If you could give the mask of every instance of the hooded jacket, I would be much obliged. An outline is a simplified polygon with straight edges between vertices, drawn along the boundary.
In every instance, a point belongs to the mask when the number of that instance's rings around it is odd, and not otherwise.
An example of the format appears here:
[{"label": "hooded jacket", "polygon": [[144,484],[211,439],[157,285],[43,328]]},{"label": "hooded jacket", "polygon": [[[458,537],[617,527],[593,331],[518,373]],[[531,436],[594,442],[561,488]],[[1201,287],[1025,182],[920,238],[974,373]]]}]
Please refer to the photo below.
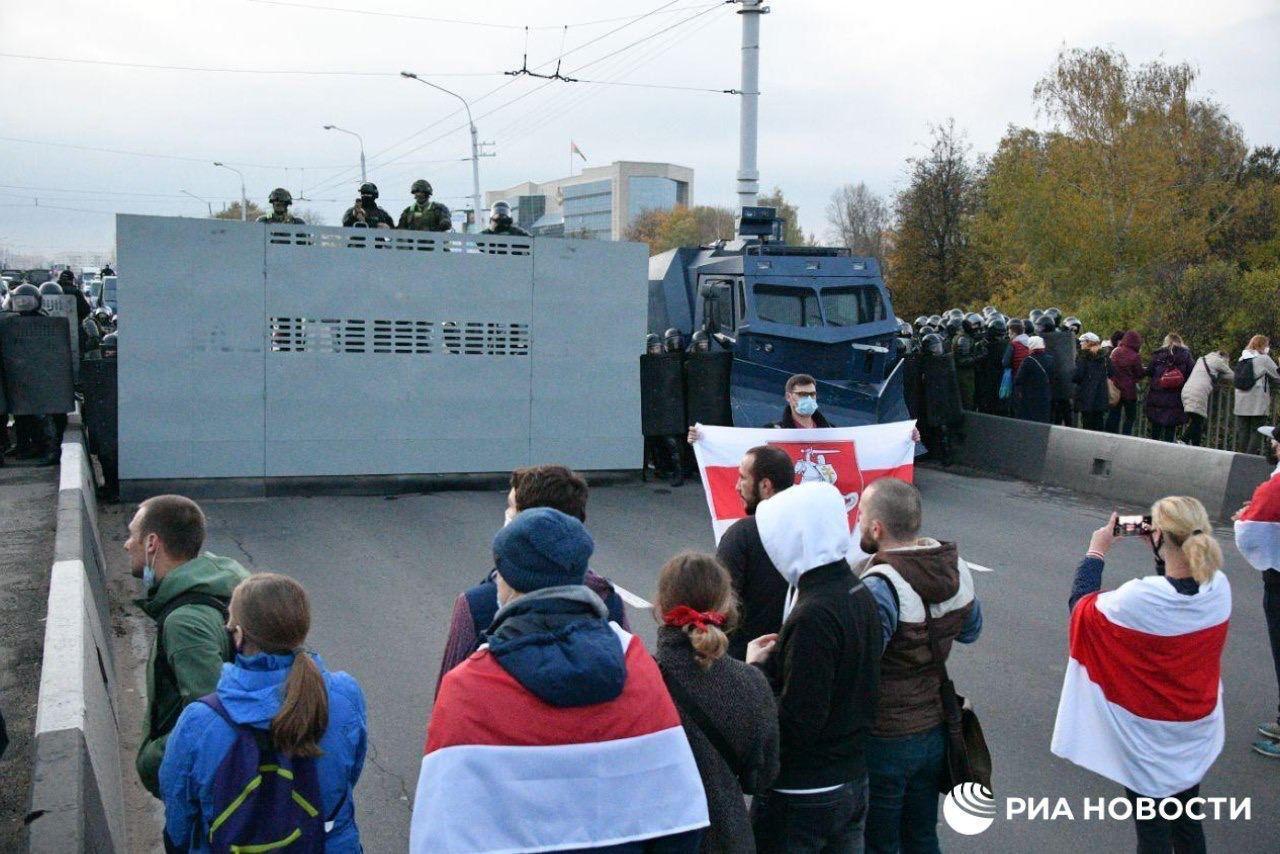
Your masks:
[{"label": "hooded jacket", "polygon": [[[189,844],[191,852],[208,851],[208,830],[219,811],[211,799],[217,768],[235,742],[236,731],[205,703],[194,703],[185,708],[169,740],[160,770],[160,783],[165,806],[165,835],[178,846]],[[321,797],[321,815],[332,826],[326,835],[325,852],[358,854],[361,850],[352,793],[363,769],[367,744],[366,704],[358,683],[345,672],[327,672],[320,658],[314,657],[322,672],[328,696],[329,724],[319,744],[323,754],[316,761]],[[216,692],[233,721],[261,730],[268,730],[283,701],[285,683],[294,660],[293,654],[260,653],[250,656],[237,656],[234,663],[224,664]]]},{"label": "hooded jacket", "polygon": [[1055,367],[1053,356],[1042,349],[1031,351],[1014,377],[1015,395],[1015,414],[1019,419],[1048,423],[1051,419],[1052,386]]},{"label": "hooded jacket", "polygon": [[853,575],[846,558],[851,546],[848,516],[838,490],[826,483],[800,483],[760,503],[755,514],[765,551],[793,590],[791,605],[774,648],[761,666],[778,699],[782,767],[773,787],[783,790],[823,788],[857,781],[866,773],[865,746],[874,719],[879,677],[879,661],[883,644],[876,603],[869,590]]},{"label": "hooded jacket", "polygon": [[[167,738],[184,707],[215,690],[224,664],[231,659],[233,653],[222,613],[208,605],[192,603],[178,607],[165,619],[163,645],[158,638],[153,642],[146,673],[148,711],[143,723],[144,733],[136,760],[136,769],[145,787],[156,797],[161,797],[158,774]],[[148,616],[157,619],[169,603],[188,593],[208,594],[229,601],[233,589],[250,574],[236,561],[207,552],[173,569],[142,599],[136,602]],[[157,650],[162,644],[165,661],[157,662]]]},{"label": "hooded jacket", "polygon": [[671,852],[695,852],[709,816],[699,772],[678,715],[657,666],[640,640],[608,621],[605,603],[583,585],[543,588],[521,596],[498,610],[487,643],[443,677],[432,713],[414,806],[410,842],[410,852],[475,852],[603,849],[662,838]]},{"label": "hooded jacket", "polygon": [[1109,406],[1109,400],[1107,383],[1109,368],[1108,358],[1098,349],[1091,350],[1082,348],[1078,355],[1072,380],[1075,385],[1075,395],[1076,409],[1082,413],[1105,412]]},{"label": "hooded jacket", "polygon": [[1274,360],[1268,354],[1246,349],[1241,352],[1240,360],[1251,359],[1256,383],[1247,391],[1234,390],[1234,414],[1238,416],[1261,416],[1270,414],[1271,394],[1280,384],[1280,373]]},{"label": "hooded jacket", "polygon": [[1194,414],[1207,418],[1210,401],[1214,388],[1220,380],[1231,376],[1232,371],[1225,357],[1216,352],[1211,352],[1198,359],[1181,392],[1181,397],[1184,411],[1188,414]]},{"label": "hooded jacket", "polygon": [[1160,348],[1155,351],[1147,373],[1151,379],[1144,408],[1148,420],[1157,425],[1166,426],[1179,426],[1187,421],[1182,402],[1182,387],[1167,389],[1160,387],[1160,378],[1173,369],[1181,371],[1184,380],[1190,376],[1195,366],[1195,361],[1187,347],[1174,346],[1169,348]]},{"label": "hooded jacket", "polygon": [[1121,392],[1121,401],[1132,402],[1137,400],[1137,383],[1147,375],[1142,363],[1140,352],[1142,341],[1140,334],[1131,330],[1124,334],[1119,345],[1113,348],[1110,358],[1113,370],[1111,378]]}]

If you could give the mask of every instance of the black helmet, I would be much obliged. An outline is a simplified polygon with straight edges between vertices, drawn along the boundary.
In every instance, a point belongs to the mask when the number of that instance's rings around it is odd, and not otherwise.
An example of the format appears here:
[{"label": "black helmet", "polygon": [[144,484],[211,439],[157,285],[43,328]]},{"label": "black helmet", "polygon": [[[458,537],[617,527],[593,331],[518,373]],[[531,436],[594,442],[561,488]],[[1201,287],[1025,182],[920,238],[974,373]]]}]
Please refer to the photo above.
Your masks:
[{"label": "black helmet", "polygon": [[662,341],[656,334],[650,333],[645,337],[645,350],[646,354],[658,354],[664,351]]},{"label": "black helmet", "polygon": [[942,356],[944,353],[944,343],[941,336],[935,333],[929,333],[924,336],[921,341],[922,350],[934,356]]},{"label": "black helmet", "polygon": [[935,314],[928,317],[926,324],[936,330],[941,329],[943,320],[940,315]]},{"label": "black helmet", "polygon": [[420,192],[424,192],[429,196],[433,193],[433,189],[430,183],[425,179],[416,179],[411,186],[411,194]]},{"label": "black helmet", "polygon": [[982,315],[985,317],[989,317],[993,315],[998,313],[998,309],[991,305],[986,305],[982,310]]},{"label": "black helmet", "polygon": [[976,313],[970,313],[963,319],[963,328],[965,332],[972,334],[980,330],[983,324],[983,317]]},{"label": "black helmet", "polygon": [[1045,314],[1035,320],[1034,326],[1036,333],[1042,336],[1055,330],[1056,325],[1051,317]]},{"label": "black helmet", "polygon": [[291,205],[293,201],[291,194],[287,189],[279,187],[270,192],[268,199],[269,203],[274,203],[278,201],[285,203],[287,205]]},{"label": "black helmet", "polygon": [[899,335],[906,338],[909,338],[913,336],[914,331],[912,326],[899,318],[898,324],[899,330]]},{"label": "black helmet", "polygon": [[677,328],[672,327],[666,330],[663,336],[664,349],[668,352],[678,352],[684,349],[685,340],[684,333]]},{"label": "black helmet", "polygon": [[710,349],[710,337],[706,331],[701,329],[694,332],[690,338],[689,350],[696,352],[708,352]]},{"label": "black helmet", "polygon": [[1004,337],[1007,333],[1007,323],[1003,317],[996,315],[991,318],[987,327],[989,336],[993,339]]},{"label": "black helmet", "polygon": [[1062,317],[1062,313],[1060,309],[1056,308],[1049,308],[1044,311],[1045,315],[1051,316],[1056,324],[1059,322]]},{"label": "black helmet", "polygon": [[365,182],[360,185],[359,192],[360,195],[371,195],[374,199],[378,198],[379,194],[378,188],[371,182]]},{"label": "black helmet", "polygon": [[36,285],[25,283],[20,285],[11,292],[9,299],[10,311],[26,315],[33,315],[39,312],[42,302],[41,291]]},{"label": "black helmet", "polygon": [[1076,316],[1068,316],[1061,322],[1061,326],[1068,328],[1075,334],[1079,335],[1082,329],[1082,323]]},{"label": "black helmet", "polygon": [[918,330],[922,329],[929,324],[929,317],[922,315],[916,318],[913,325]]},{"label": "black helmet", "polygon": [[59,272],[58,280],[60,281],[64,278],[68,278],[74,280],[75,276],[73,272],[70,268],[66,268]]},{"label": "black helmet", "polygon": [[961,308],[952,308],[947,311],[946,316],[948,317],[952,317],[958,320],[963,320],[965,313]]},{"label": "black helmet", "polygon": [[508,224],[512,221],[512,217],[509,203],[505,201],[497,201],[492,206],[490,219],[503,224]]},{"label": "black helmet", "polygon": [[39,292],[42,296],[60,296],[64,294],[63,289],[59,283],[50,281],[44,283],[39,286]]},{"label": "black helmet", "polygon": [[1037,309],[1031,309],[1028,315],[1028,319],[1033,323],[1037,320],[1044,315],[1044,311]]},{"label": "black helmet", "polygon": [[954,335],[958,333],[963,329],[964,325],[963,314],[960,318],[950,314],[945,319],[943,325],[949,335]]}]

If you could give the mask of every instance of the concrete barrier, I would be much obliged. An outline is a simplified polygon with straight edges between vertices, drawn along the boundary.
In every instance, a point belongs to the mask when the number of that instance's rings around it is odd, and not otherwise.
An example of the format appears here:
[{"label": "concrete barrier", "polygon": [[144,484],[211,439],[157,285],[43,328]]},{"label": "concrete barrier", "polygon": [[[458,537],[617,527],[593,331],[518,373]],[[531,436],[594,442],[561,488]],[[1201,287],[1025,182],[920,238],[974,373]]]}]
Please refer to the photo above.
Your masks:
[{"label": "concrete barrier", "polygon": [[96,520],[94,482],[79,421],[73,416],[63,438],[55,556],[51,577],[35,732],[36,741],[30,808],[26,820],[32,853],[86,851],[108,854],[127,851],[114,660],[109,639],[110,620],[106,586],[106,566]]},{"label": "concrete barrier", "polygon": [[1126,505],[1148,505],[1165,495],[1182,494],[1198,497],[1212,518],[1224,523],[1252,493],[1253,489],[1270,475],[1271,467],[1260,457],[1120,435],[1043,424],[969,412],[965,420],[966,439],[956,454],[956,461],[973,467],[1109,498]]}]

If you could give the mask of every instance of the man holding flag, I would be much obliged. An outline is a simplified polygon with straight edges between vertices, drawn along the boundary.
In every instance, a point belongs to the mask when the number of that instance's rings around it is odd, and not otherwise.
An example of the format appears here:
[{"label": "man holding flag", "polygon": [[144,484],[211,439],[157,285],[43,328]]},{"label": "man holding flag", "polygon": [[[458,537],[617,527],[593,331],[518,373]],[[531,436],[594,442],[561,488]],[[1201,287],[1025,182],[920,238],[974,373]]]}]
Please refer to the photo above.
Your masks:
[{"label": "man holding flag", "polygon": [[[1280,463],[1270,478],[1257,487],[1250,500],[1233,517],[1237,548],[1250,564],[1262,573],[1264,585],[1263,605],[1277,680],[1280,684]],[[1280,719],[1258,725],[1258,733],[1264,737],[1252,743],[1253,751],[1269,758],[1280,759]],[[1274,465],[1280,462],[1280,425],[1257,428],[1265,438],[1264,456]]]}]

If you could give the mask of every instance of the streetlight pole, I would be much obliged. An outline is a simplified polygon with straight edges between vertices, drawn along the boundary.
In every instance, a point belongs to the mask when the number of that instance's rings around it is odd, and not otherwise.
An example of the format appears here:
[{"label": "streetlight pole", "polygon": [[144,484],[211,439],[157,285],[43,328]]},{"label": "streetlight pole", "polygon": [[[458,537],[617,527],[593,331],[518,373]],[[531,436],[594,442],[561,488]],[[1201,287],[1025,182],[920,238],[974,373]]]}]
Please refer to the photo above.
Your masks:
[{"label": "streetlight pole", "polygon": [[416,74],[403,70],[400,75],[405,78],[415,80],[437,90],[453,96],[462,102],[466,111],[470,132],[472,155],[472,168],[473,188],[472,201],[474,213],[473,227],[477,231],[481,230],[481,219],[482,209],[480,199],[480,189],[478,163],[480,158],[477,130],[473,120],[469,105],[466,99],[454,92],[420,77]]},{"label": "streetlight pole", "polygon": [[213,218],[212,205],[211,201],[195,195],[184,189],[180,189],[180,193],[184,194],[190,197],[206,204],[207,206],[209,218]]},{"label": "streetlight pole", "polygon": [[329,125],[324,125],[322,129],[329,130],[334,130],[351,135],[356,137],[359,142],[360,150],[360,161],[361,183],[367,182],[365,154],[362,136],[355,132],[331,124]]},{"label": "streetlight pole", "polygon": [[760,17],[770,11],[763,4],[764,0],[742,0],[742,7],[737,13],[742,16],[740,118],[740,157],[737,178],[737,193],[740,206],[754,206],[757,202],[759,174],[757,167],[757,142],[759,79]]},{"label": "streetlight pole", "polygon": [[241,221],[247,221],[247,198],[243,173],[221,162],[214,161],[214,166],[227,169],[237,174],[240,178],[241,196]]}]

